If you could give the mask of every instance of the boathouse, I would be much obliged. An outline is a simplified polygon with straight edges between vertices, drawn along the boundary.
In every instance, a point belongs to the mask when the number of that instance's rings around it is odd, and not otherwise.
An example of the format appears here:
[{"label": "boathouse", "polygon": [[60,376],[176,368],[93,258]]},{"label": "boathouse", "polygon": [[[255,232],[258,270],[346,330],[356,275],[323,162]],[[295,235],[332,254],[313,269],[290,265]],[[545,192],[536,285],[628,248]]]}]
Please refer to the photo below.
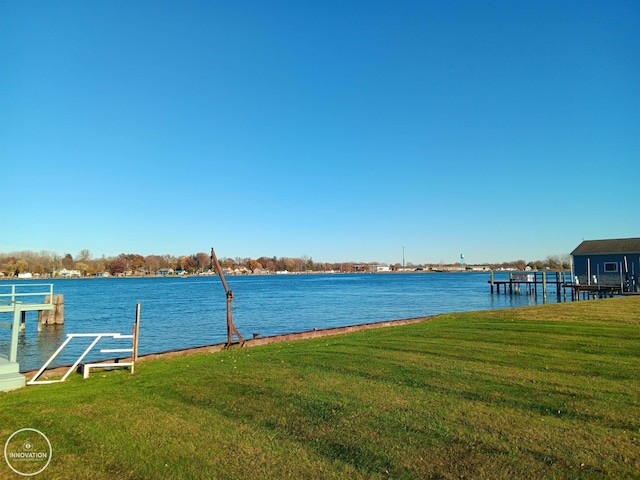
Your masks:
[{"label": "boathouse", "polygon": [[571,252],[572,262],[572,277],[577,285],[621,285],[622,290],[634,292],[638,290],[640,271],[640,238],[626,238],[622,239],[586,240]]}]

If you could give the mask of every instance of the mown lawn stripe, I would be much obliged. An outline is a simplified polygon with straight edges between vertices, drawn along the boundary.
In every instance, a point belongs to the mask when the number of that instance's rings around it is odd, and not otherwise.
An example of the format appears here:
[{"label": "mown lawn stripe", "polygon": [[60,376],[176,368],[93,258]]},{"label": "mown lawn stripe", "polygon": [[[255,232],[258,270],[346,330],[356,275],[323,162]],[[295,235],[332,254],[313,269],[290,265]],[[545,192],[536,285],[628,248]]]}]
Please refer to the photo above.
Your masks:
[{"label": "mown lawn stripe", "polygon": [[[0,441],[21,427],[42,429],[52,441],[55,457],[41,478],[256,478],[640,478],[640,320],[640,297],[491,311],[442,315],[422,323],[295,342],[143,362],[137,364],[135,376],[124,371],[98,372],[86,380],[73,375],[67,383],[33,387],[0,394]],[[0,465],[0,478],[11,478],[8,466]]]}]

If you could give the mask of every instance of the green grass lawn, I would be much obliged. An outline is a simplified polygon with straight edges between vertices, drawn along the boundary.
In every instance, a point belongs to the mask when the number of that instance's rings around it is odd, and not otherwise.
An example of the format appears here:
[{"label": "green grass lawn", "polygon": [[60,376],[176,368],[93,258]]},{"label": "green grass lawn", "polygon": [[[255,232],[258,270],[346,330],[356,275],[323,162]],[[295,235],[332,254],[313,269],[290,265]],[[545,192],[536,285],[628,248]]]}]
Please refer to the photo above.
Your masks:
[{"label": "green grass lawn", "polygon": [[[494,311],[448,314],[417,324],[364,331],[345,335],[138,363],[135,376],[124,370],[105,372],[98,369],[85,381],[77,374],[65,383],[30,387],[0,394],[0,439],[2,446],[15,430],[28,427],[43,431],[52,442],[53,456],[49,467],[36,478],[99,479],[438,478],[640,478],[640,296]],[[22,478],[1,461],[0,478]]]}]

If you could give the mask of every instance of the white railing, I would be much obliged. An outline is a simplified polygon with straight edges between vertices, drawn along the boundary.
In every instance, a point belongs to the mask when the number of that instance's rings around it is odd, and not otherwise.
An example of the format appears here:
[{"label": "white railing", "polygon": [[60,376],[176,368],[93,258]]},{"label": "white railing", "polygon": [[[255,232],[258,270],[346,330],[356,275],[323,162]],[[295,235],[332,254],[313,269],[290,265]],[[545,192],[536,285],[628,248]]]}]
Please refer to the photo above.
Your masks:
[{"label": "white railing", "polygon": [[[93,367],[123,367],[130,366],[133,374],[134,362],[134,350],[135,344],[134,335],[125,335],[118,333],[85,333],[83,334],[67,334],[67,338],[63,343],[32,378],[27,384],[28,385],[56,383],[65,381],[70,374],[77,369],[78,366],[86,356],[101,339],[107,337],[115,340],[132,339],[132,345],[130,348],[115,349],[101,349],[99,353],[131,353],[131,361],[129,362],[84,364],[84,378],[88,378],[89,369]],[[62,377],[61,379],[51,380],[37,380],[51,363],[70,342],[74,338],[91,338],[95,338]]]},{"label": "white railing", "polygon": [[[90,368],[104,368],[129,367],[132,374],[134,373],[135,363],[138,358],[139,330],[140,324],[140,316],[141,306],[139,301],[136,306],[136,312],[135,321],[133,325],[133,333],[129,335],[117,333],[89,333],[67,334],[67,338],[63,343],[53,354],[35,375],[30,380],[27,385],[56,383],[65,381],[72,372],[77,369],[80,364],[83,360],[102,338],[109,338],[113,340],[131,340],[131,347],[123,348],[109,348],[101,349],[99,353],[130,353],[130,361],[122,362],[118,359],[113,362],[100,362],[83,364],[83,375],[85,379],[89,377]],[[54,380],[37,380],[52,362],[74,338],[93,338],[93,340],[90,344],[60,379]]]}]

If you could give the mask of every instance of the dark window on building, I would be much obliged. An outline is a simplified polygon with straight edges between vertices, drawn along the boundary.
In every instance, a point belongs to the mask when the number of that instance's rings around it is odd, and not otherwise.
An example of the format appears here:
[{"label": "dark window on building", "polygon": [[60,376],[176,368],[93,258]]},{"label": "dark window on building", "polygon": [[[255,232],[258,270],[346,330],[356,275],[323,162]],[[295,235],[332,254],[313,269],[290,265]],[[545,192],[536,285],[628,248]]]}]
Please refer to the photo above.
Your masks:
[{"label": "dark window on building", "polygon": [[618,264],[615,262],[605,262],[604,265],[604,271],[608,273],[613,273],[618,272]]}]

